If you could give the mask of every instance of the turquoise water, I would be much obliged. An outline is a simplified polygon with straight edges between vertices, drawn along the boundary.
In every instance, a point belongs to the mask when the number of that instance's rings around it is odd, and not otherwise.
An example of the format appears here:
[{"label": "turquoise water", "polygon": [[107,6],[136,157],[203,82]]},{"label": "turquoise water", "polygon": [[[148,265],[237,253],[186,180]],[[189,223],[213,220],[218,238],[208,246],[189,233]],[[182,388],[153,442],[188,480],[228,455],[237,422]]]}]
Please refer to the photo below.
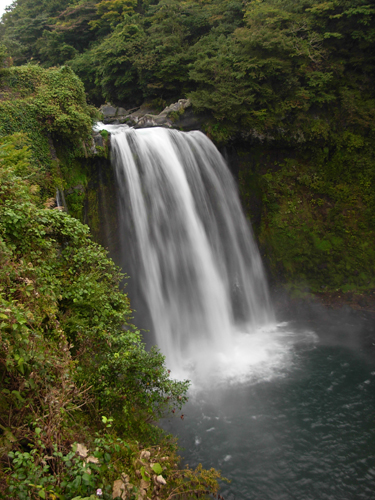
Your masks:
[{"label": "turquoise water", "polygon": [[[238,380],[234,378],[205,386],[203,381],[194,384],[189,402],[183,409],[184,419],[165,420],[163,427],[178,436],[185,462],[194,467],[201,462],[205,468],[217,467],[232,483],[223,485],[221,493],[226,499],[283,500],[295,499],[312,500],[336,500],[375,499],[375,339],[371,322],[366,325],[337,324],[338,317],[335,324],[308,324],[308,335],[305,325],[294,323],[284,324],[282,329],[287,331],[284,342],[286,346],[282,356],[271,351],[267,370],[261,365],[252,367],[253,376],[259,368],[260,375]],[[271,372],[270,367],[276,363],[278,368]]]}]

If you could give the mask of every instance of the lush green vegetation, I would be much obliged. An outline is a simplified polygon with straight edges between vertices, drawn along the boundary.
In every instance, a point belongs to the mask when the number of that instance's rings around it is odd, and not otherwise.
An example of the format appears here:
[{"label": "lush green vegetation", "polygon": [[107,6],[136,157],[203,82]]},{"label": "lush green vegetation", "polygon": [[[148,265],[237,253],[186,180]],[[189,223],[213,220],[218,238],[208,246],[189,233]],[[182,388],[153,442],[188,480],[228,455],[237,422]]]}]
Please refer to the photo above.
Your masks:
[{"label": "lush green vegetation", "polygon": [[[254,177],[245,162],[240,174],[241,187],[245,200],[255,195],[261,199],[262,207],[261,222],[257,230],[263,252],[276,279],[285,281],[294,293],[306,291],[321,292],[329,291],[360,292],[375,288],[374,267],[375,263],[374,242],[375,237],[373,184],[374,180],[374,147],[357,136],[347,135],[347,146],[343,151],[339,149],[329,161],[323,161],[328,152],[317,151],[316,157],[309,158],[306,153],[290,158],[290,151],[278,151],[280,158],[271,161],[264,152],[256,165],[258,177],[258,194],[253,189]],[[340,176],[330,170],[336,167],[341,171]],[[359,141],[349,149],[350,141]]]},{"label": "lush green vegetation", "polygon": [[[121,497],[121,488],[127,491],[127,498],[171,498],[188,492],[203,496],[208,491],[216,493],[219,475],[216,471],[178,469],[177,447],[154,424],[161,416],[177,412],[186,400],[187,383],[171,380],[163,357],[156,348],[146,351],[139,332],[131,323],[132,313],[128,298],[121,288],[125,277],[109,258],[105,250],[92,241],[88,227],[55,206],[55,188],[64,181],[61,172],[87,152],[84,142],[91,130],[93,111],[86,104],[82,85],[69,68],[45,70],[37,66],[3,68],[0,77],[0,373],[0,497],[12,499],[64,499],[97,498],[96,489],[102,489],[102,498],[110,499],[114,490]],[[59,162],[53,143],[62,154]]]},{"label": "lush green vegetation", "polygon": [[174,99],[188,93],[197,108],[211,111],[214,117],[240,127],[283,137],[294,133],[294,139],[305,140],[328,136],[331,130],[326,118],[341,121],[346,120],[367,127],[373,118],[373,96],[371,90],[371,79],[374,73],[374,7],[365,0],[334,0],[330,2],[274,0],[242,2],[230,0],[179,1],[175,0],[148,1],[120,0],[66,0],[59,2],[48,0],[19,0],[3,19],[1,38],[17,64],[38,61],[46,67],[69,63],[81,77],[93,101],[101,104],[104,99],[133,106],[147,99]]},{"label": "lush green vegetation", "polygon": [[[131,324],[131,309],[126,295],[121,292],[124,277],[99,245],[92,242],[88,228],[82,224],[85,193],[90,206],[89,177],[92,121],[98,114],[93,106],[108,101],[131,109],[146,101],[159,108],[182,97],[190,97],[195,112],[206,116],[204,131],[220,145],[231,145],[238,159],[240,192],[250,217],[259,222],[255,226],[262,250],[275,277],[284,280],[291,289],[362,291],[375,287],[375,129],[375,51],[375,7],[367,0],[254,0],[247,2],[232,0],[16,0],[0,23],[0,299],[0,494],[7,498],[86,498],[102,488],[104,498],[112,498],[112,487],[127,489],[130,498],[138,498],[144,489],[152,499],[205,494],[217,491],[217,471],[176,469],[176,448],[152,423],[166,413],[180,408],[186,398],[187,382],[172,381],[158,350],[145,351],[139,331]],[[65,188],[72,217],[54,208],[56,188]],[[94,208],[88,218],[97,232],[97,218]],[[154,481],[162,473],[166,486]]]},{"label": "lush green vegetation", "polygon": [[254,0],[247,2],[231,0],[64,0],[17,0],[5,15],[0,30],[0,38],[14,64],[37,63],[45,67],[64,64],[72,68],[83,81],[90,102],[97,105],[107,101],[130,108],[147,101],[160,108],[177,98],[190,97],[196,112],[206,116],[204,130],[219,144],[233,143],[238,152],[251,149],[258,160],[246,165],[242,160],[240,186],[245,204],[249,206],[248,197],[254,195],[254,186],[261,191],[262,207],[261,222],[256,229],[265,254],[276,276],[297,286],[308,286],[315,291],[344,289],[360,291],[374,286],[374,233],[375,209],[372,193],[375,171],[374,146],[375,100],[373,85],[375,74],[375,7],[367,0],[297,0]]},{"label": "lush green vegetation", "polygon": [[[84,156],[82,140],[87,138],[91,134],[92,120],[96,113],[95,109],[87,105],[83,85],[69,67],[64,67],[47,71],[35,65],[4,68],[1,74],[0,125],[0,136],[21,132],[27,133],[32,154],[31,160],[34,166],[38,166],[39,181],[47,185],[46,174],[54,172],[53,163],[57,159],[52,149],[60,143],[69,144],[69,149],[74,151],[75,156]],[[55,188],[57,179],[53,179],[51,188]]]}]

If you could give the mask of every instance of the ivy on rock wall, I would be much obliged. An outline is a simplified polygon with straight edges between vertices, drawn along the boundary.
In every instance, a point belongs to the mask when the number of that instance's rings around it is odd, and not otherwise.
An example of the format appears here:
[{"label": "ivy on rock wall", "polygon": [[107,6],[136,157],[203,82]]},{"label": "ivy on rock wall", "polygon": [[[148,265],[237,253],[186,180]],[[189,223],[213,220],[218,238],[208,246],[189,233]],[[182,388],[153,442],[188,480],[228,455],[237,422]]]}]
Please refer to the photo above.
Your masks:
[{"label": "ivy on rock wall", "polygon": [[375,238],[375,210],[373,192],[375,177],[375,150],[371,139],[348,133],[337,137],[339,143],[329,147],[302,148],[272,148],[269,144],[253,145],[249,153],[237,144],[239,169],[239,186],[245,208],[250,215],[259,240],[261,250],[274,281],[286,283],[298,295],[301,291],[321,292],[339,291],[361,293],[375,288],[374,258]]},{"label": "ivy on rock wall", "polygon": [[[94,108],[87,105],[85,92],[82,83],[69,67],[45,69],[35,65],[24,65],[26,66],[2,68],[0,75],[0,136],[21,132],[27,135],[27,142],[31,152],[31,162],[38,167],[35,174],[45,196],[55,196],[56,188],[71,190],[76,194],[72,203],[72,211],[81,221],[83,218],[83,196],[79,195],[84,189],[87,183],[87,174],[84,168],[85,157],[88,155],[92,140],[91,136],[93,119],[98,114]],[[77,185],[81,188],[76,190]]]},{"label": "ivy on rock wall", "polygon": [[28,133],[34,159],[41,166],[45,167],[50,163],[48,141],[48,134],[56,141],[68,141],[76,145],[83,139],[91,134],[92,121],[96,111],[87,105],[83,85],[77,77],[69,67],[47,70],[35,65],[27,65],[27,66],[3,68],[0,74],[0,136],[22,131]]},{"label": "ivy on rock wall", "polygon": [[[375,288],[374,268],[375,264],[375,220],[374,201],[371,192],[375,174],[374,170],[362,173],[357,180],[341,178],[327,179],[326,172],[307,160],[299,159],[287,159],[280,165],[280,169],[263,175],[264,189],[264,204],[265,208],[260,233],[260,241],[264,246],[275,269],[290,282],[303,288],[307,285],[313,292],[321,292],[327,290],[358,291]],[[355,156],[347,158],[355,163]]]}]

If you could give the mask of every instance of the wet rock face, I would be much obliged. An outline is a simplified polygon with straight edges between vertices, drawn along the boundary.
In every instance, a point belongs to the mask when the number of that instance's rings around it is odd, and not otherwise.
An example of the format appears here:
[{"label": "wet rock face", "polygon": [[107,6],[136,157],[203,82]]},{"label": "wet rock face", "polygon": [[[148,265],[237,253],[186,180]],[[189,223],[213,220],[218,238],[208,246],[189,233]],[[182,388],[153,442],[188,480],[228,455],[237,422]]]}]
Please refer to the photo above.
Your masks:
[{"label": "wet rock face", "polygon": [[100,109],[103,114],[104,118],[105,119],[112,118],[116,116],[118,107],[116,108],[108,104],[109,105],[102,105]]},{"label": "wet rock face", "polygon": [[97,132],[93,134],[94,144],[94,146],[104,147],[104,139],[100,132]]}]

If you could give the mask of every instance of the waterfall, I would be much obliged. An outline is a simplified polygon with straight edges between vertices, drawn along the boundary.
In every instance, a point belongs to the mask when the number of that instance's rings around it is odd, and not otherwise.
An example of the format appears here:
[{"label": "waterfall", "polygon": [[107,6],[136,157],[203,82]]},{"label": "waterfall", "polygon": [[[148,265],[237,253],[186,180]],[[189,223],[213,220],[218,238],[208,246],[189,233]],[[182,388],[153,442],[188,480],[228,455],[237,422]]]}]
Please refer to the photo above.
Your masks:
[{"label": "waterfall", "polygon": [[67,205],[65,199],[64,192],[62,189],[56,188],[56,198],[55,196],[56,203],[56,207],[62,210],[67,211]]},{"label": "waterfall", "polygon": [[167,359],[168,365],[175,369],[203,357],[203,363],[209,353],[224,353],[230,351],[234,333],[239,330],[249,332],[272,321],[273,316],[260,255],[241,207],[235,183],[222,157],[211,141],[201,131],[183,132],[160,128],[134,130],[123,126],[101,126],[111,132],[112,159],[118,186],[120,222],[126,230],[123,252],[131,252],[134,256],[133,278],[138,281],[151,318],[157,344]]}]

